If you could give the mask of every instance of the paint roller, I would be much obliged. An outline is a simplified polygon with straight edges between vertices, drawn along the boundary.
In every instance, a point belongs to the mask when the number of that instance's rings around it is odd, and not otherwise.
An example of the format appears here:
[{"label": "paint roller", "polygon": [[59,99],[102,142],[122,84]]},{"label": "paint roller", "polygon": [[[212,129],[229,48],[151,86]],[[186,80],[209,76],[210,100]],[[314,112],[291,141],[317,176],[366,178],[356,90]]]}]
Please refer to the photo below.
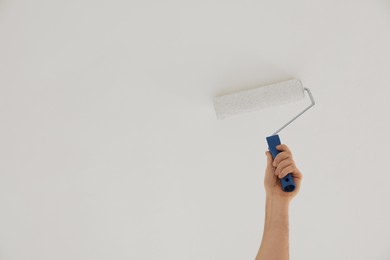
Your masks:
[{"label": "paint roller", "polygon": [[[311,101],[310,105],[281,127],[270,136],[266,138],[268,144],[268,148],[271,153],[273,158],[275,158],[279,152],[276,148],[281,142],[278,133],[308,110],[315,105],[315,102],[311,92],[308,88],[304,88],[300,80],[296,79],[293,79],[248,90],[238,92],[217,97],[214,98],[214,105],[216,113],[218,119],[222,119],[228,117],[248,112],[256,111],[265,108],[289,103],[301,100],[305,97],[305,93],[306,91]],[[291,173],[290,173],[280,180],[281,184],[282,190],[286,192],[292,192],[295,188],[295,183],[292,177]]]}]

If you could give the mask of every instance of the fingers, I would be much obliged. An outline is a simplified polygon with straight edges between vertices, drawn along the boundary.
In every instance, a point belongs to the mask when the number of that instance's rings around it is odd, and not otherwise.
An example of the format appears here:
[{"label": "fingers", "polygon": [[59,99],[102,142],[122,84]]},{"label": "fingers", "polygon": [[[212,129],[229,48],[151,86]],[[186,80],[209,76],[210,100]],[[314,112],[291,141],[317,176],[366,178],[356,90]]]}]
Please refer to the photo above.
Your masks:
[{"label": "fingers", "polygon": [[283,160],[278,164],[277,165],[275,172],[275,176],[276,174],[279,178],[283,178],[284,176],[281,175],[283,169],[292,165],[294,166],[294,164],[293,160],[292,160],[288,158],[287,158]]},{"label": "fingers", "polygon": [[291,154],[291,151],[288,146],[284,144],[281,144],[277,146],[276,145],[276,149],[279,151],[283,151],[287,152]]},{"label": "fingers", "polygon": [[292,155],[291,151],[286,145],[282,144],[283,145],[279,145],[275,148],[280,151],[279,153],[273,161],[272,165],[276,168],[274,173],[279,179],[284,178],[287,174],[291,173],[294,177],[301,178],[301,174],[299,170],[298,170],[292,157]]},{"label": "fingers", "polygon": [[276,167],[277,167],[280,162],[286,159],[292,159],[292,157],[291,153],[285,152],[280,152],[275,158],[273,162],[273,166]]},{"label": "fingers", "polygon": [[302,174],[297,168],[295,165],[296,164],[290,164],[282,169],[279,173],[275,173],[276,177],[277,175],[279,179],[281,179],[283,178],[290,173],[291,173],[293,177],[298,179],[302,179]]},{"label": "fingers", "polygon": [[290,173],[293,173],[294,172],[296,168],[295,165],[290,165],[282,169],[279,175],[280,180],[281,179],[283,178]]},{"label": "fingers", "polygon": [[282,179],[283,178],[290,173],[291,173],[294,178],[302,179],[302,174],[296,166],[294,161],[292,161],[286,160],[281,162],[284,164],[279,167],[279,165],[276,171],[275,170],[275,175],[279,177],[278,178]]},{"label": "fingers", "polygon": [[277,178],[284,178],[287,174],[292,173],[292,174],[295,173],[299,172],[299,171],[296,166],[294,161],[290,159],[285,159],[278,165],[275,171],[275,175],[279,177]]},{"label": "fingers", "polygon": [[276,146],[276,148],[279,152],[275,159],[273,164],[275,167],[283,160],[290,157],[291,158],[292,158],[292,154],[290,149],[289,149],[287,145],[283,144]]}]

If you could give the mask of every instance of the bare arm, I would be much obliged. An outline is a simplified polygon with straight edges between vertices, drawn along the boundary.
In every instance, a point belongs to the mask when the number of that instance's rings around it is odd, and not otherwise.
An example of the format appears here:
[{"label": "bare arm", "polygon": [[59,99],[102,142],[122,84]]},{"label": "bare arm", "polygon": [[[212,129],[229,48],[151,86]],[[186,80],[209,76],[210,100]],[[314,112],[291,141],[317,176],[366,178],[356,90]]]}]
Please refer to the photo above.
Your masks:
[{"label": "bare arm", "polygon": [[[289,148],[285,145],[281,145],[276,148],[280,151],[274,161],[269,151],[266,152],[267,158],[267,166],[265,174],[264,183],[266,194],[266,214],[262,242],[256,258],[256,260],[289,260],[289,206],[292,198],[296,196],[299,191],[302,178],[302,175],[296,166]],[[279,179],[281,179],[289,173],[292,173],[297,188],[292,192],[286,192],[282,191]]]}]

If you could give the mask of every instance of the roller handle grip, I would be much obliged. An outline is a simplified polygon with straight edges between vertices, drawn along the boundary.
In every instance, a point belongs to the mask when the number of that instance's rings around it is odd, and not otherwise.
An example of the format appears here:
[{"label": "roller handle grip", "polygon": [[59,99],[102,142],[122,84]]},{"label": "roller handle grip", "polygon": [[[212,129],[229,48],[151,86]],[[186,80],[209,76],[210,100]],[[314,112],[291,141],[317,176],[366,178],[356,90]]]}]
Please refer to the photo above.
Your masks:
[{"label": "roller handle grip", "polygon": [[[284,178],[280,179],[281,186],[283,191],[287,192],[291,192],[294,191],[296,186],[291,173],[288,173]],[[276,147],[277,146],[281,144],[280,139],[278,135],[274,135],[266,138],[268,145],[269,148],[268,148],[271,153],[273,158],[275,158],[280,151],[277,150]]]}]

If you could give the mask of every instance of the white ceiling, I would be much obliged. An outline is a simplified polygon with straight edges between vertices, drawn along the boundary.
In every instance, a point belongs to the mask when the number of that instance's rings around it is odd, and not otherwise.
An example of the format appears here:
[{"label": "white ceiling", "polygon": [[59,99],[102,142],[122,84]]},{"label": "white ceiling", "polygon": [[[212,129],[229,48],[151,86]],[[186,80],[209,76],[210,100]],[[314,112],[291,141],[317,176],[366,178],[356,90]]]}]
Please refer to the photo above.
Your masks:
[{"label": "white ceiling", "polygon": [[317,102],[314,108],[279,135],[291,148],[305,178],[301,192],[291,206],[290,238],[291,259],[390,260],[389,145],[390,1],[312,1],[253,1],[177,1],[96,1],[3,0],[0,4],[0,259],[78,260],[91,259],[146,259],[189,260],[254,259],[261,239],[264,214],[264,193],[262,181],[265,164],[266,137],[306,105],[309,101],[216,121],[211,99],[216,95],[296,77],[312,90]]}]

